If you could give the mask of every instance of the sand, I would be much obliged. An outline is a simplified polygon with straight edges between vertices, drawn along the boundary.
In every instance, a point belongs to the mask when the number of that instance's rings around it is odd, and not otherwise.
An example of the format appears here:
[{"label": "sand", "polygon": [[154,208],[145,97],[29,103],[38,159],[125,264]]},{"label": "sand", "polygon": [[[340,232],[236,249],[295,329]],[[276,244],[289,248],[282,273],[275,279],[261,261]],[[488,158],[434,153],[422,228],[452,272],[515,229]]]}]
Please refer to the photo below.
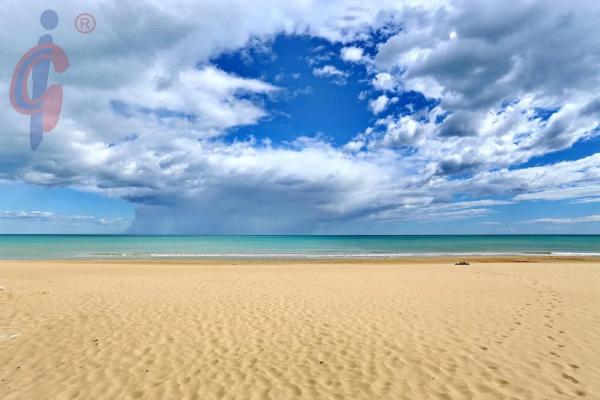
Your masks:
[{"label": "sand", "polygon": [[448,259],[416,263],[403,260],[380,263],[209,262],[202,263],[0,262],[0,399],[446,399],[600,399],[600,263],[591,261],[529,262],[476,262],[467,267],[455,267]]}]

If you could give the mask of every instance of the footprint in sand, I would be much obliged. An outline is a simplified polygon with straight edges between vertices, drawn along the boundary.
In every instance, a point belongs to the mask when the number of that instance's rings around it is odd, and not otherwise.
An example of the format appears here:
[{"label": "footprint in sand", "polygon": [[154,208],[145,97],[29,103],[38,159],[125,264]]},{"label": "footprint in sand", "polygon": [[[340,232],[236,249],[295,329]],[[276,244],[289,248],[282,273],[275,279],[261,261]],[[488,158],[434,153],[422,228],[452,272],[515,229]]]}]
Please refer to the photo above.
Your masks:
[{"label": "footprint in sand", "polygon": [[579,382],[578,380],[571,376],[567,374],[563,373],[562,374],[563,379],[567,380],[575,384],[578,384]]}]

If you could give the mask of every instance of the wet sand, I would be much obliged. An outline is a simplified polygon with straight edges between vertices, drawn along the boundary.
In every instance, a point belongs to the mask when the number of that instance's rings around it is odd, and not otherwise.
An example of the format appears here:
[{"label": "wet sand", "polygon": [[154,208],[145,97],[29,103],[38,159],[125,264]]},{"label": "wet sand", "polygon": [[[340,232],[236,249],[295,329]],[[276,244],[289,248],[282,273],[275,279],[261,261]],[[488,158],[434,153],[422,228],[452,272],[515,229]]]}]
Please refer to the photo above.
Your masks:
[{"label": "wet sand", "polygon": [[279,261],[129,262],[0,262],[0,399],[470,399],[600,399],[600,262],[592,259],[476,259],[469,267],[455,267],[451,259],[314,262]]}]

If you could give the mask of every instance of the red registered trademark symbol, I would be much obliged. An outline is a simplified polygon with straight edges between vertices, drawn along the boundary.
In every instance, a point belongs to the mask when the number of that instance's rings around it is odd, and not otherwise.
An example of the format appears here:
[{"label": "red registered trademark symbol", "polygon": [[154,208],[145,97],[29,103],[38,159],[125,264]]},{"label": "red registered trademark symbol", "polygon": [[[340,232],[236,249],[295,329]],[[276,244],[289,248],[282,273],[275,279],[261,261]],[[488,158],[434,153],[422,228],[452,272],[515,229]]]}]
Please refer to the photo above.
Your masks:
[{"label": "red registered trademark symbol", "polygon": [[76,17],[75,22],[75,26],[76,30],[83,34],[87,34],[93,32],[96,26],[96,21],[93,15],[89,13],[82,13]]}]

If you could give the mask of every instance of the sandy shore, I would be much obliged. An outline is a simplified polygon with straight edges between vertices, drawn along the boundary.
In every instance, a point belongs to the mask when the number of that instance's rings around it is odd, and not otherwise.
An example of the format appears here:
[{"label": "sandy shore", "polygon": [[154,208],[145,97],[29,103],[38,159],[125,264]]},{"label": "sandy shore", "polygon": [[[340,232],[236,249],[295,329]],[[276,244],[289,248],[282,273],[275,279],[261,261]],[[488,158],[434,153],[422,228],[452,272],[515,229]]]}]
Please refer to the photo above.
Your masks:
[{"label": "sandy shore", "polygon": [[598,261],[522,260],[518,263],[498,260],[480,260],[467,267],[456,267],[448,260],[308,263],[283,262],[125,263],[86,262],[0,262],[0,399],[471,399],[600,399],[600,267]]}]

